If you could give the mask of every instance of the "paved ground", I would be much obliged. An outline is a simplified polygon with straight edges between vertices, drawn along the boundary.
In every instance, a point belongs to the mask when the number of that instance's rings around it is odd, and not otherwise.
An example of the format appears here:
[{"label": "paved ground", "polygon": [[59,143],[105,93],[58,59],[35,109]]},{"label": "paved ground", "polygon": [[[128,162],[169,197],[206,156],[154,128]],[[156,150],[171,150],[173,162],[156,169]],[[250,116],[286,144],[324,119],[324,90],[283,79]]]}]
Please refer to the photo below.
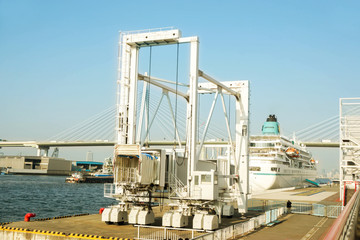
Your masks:
[{"label": "paved ground", "polygon": [[261,199],[282,200],[286,200],[302,202],[319,202],[324,200],[334,195],[338,194],[339,190],[338,186],[334,187],[333,187],[327,186],[329,187],[315,188],[308,188],[292,190],[281,191],[277,190],[268,191],[263,193],[255,194],[253,194],[252,198],[255,199]]},{"label": "paved ground", "polygon": [[[92,215],[57,219],[43,221],[17,222],[12,223],[5,226],[50,231],[73,233],[111,237],[134,238],[137,236],[137,228],[131,225],[107,225],[101,221],[101,215],[96,214]],[[297,214],[290,214],[283,217],[282,222],[271,227],[267,227],[263,228],[243,237],[243,239],[297,239],[320,239],[321,235],[327,230],[334,220],[316,216]],[[265,199],[288,200],[300,202],[315,202],[328,205],[339,205],[338,198],[339,187],[326,187],[324,188],[311,188],[281,191],[269,192],[253,196],[253,198],[260,199]],[[223,218],[220,227],[224,227],[244,221],[238,214],[232,218]],[[161,213],[160,208],[154,208],[156,219],[156,225],[161,226],[161,216],[167,210],[166,206]],[[245,216],[249,218],[262,214],[261,212],[250,212]]]},{"label": "paved ground", "polygon": [[[108,225],[101,221],[101,214],[93,214],[89,215],[65,218],[53,219],[42,221],[37,221],[23,222],[25,221],[16,222],[6,225],[6,226],[26,229],[48,231],[61,232],[68,234],[77,234],[94,235],[106,237],[128,238],[132,239],[137,238],[138,228],[132,225],[125,224],[123,225]],[[233,218],[222,218],[221,228],[229,226],[238,223],[246,221],[247,220],[242,218],[237,212]],[[164,207],[161,212],[159,207],[155,207],[154,212],[156,217],[155,226],[161,226],[162,221],[161,216],[170,208]],[[142,234],[154,233],[156,231],[163,233],[163,229],[150,229],[141,228]],[[187,231],[176,231],[176,234],[182,236],[191,238],[191,232]],[[260,215],[260,212],[250,212],[246,214],[247,219]],[[200,235],[203,233],[198,233],[195,235]],[[190,221],[189,228],[192,224]]]},{"label": "paved ground", "polygon": [[[289,214],[279,220],[283,220],[282,222],[271,227],[262,228],[238,239],[257,240],[257,239],[278,240],[315,240],[322,239],[323,236],[331,226],[335,219],[302,214]],[[275,190],[253,196],[253,198],[258,199],[288,200],[296,202],[309,202],[327,205],[341,205],[339,198],[339,186],[327,186],[320,188],[314,188],[296,189],[281,191]]]},{"label": "paved ground", "polygon": [[295,214],[290,214],[282,218],[283,222],[271,227],[266,227],[259,230],[251,233],[241,238],[236,238],[238,239],[257,240],[261,239],[272,240],[303,240],[307,239],[316,240],[321,239],[321,237],[331,225],[335,219],[330,219],[322,217],[318,217],[309,215]]}]

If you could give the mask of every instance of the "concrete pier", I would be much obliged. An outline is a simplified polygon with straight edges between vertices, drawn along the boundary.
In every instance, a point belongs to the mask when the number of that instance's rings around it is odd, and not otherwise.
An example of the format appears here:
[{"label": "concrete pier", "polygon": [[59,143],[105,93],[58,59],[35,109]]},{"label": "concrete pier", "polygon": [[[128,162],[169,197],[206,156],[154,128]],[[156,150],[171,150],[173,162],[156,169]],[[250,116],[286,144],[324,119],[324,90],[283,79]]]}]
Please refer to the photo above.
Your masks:
[{"label": "concrete pier", "polygon": [[[91,239],[133,239],[137,238],[139,229],[135,226],[126,224],[122,225],[108,225],[101,221],[101,214],[93,214],[91,215],[81,215],[60,217],[48,219],[33,219],[29,222],[22,221],[5,224],[0,227],[0,240],[58,240]],[[321,216],[315,216],[308,214],[296,214],[292,213],[281,216],[277,224],[271,225],[259,226],[253,231],[245,235],[237,236],[233,239],[300,239],[304,237],[307,239],[321,239],[321,237],[333,223],[334,219]],[[339,205],[338,198],[338,187],[325,187],[323,188],[313,188],[299,189],[288,191],[278,191],[276,195],[276,200],[280,200],[287,201],[291,196],[291,201],[295,202],[314,203],[328,205]],[[264,213],[257,211],[250,211],[245,215],[246,219],[242,218],[237,212],[233,218],[223,218],[219,228],[224,230],[230,227],[247,221]],[[161,227],[161,218],[163,214],[169,210],[169,207],[154,207],[155,219],[155,228],[141,228],[141,231],[156,232],[162,232],[166,231]],[[178,240],[180,237],[184,239],[205,234],[206,232],[186,230],[177,232]],[[275,195],[271,192],[258,195],[256,201],[262,200],[267,201]]]},{"label": "concrete pier", "polygon": [[[14,239],[19,240],[58,240],[93,239],[135,239],[138,235],[138,228],[135,226],[127,224],[121,225],[108,225],[101,221],[101,214],[93,214],[92,215],[70,216],[47,219],[32,220],[29,222],[20,221],[7,224],[0,227],[0,240],[10,240]],[[247,220],[241,218],[240,214],[236,214],[233,218],[223,218],[220,227],[223,228],[238,223],[246,221]],[[162,216],[170,208],[164,207],[162,212],[159,206],[153,209],[156,217],[154,226],[161,226]],[[251,212],[246,215],[249,218],[259,215],[261,213],[255,212]],[[191,236],[191,232],[187,231],[180,231],[185,236]],[[197,236],[205,233],[201,231],[195,236]],[[155,230],[147,229],[148,232]]]}]

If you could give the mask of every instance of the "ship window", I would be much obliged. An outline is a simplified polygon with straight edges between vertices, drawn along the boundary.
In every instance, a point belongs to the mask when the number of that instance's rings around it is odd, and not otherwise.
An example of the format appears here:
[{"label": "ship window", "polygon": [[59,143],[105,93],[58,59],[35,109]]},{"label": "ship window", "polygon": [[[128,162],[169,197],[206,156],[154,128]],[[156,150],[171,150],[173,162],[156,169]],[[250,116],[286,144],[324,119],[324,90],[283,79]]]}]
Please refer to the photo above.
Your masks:
[{"label": "ship window", "polygon": [[252,171],[261,171],[261,168],[259,167],[250,167],[249,170]]},{"label": "ship window", "polygon": [[275,143],[269,142],[271,143],[267,142],[256,142],[258,143],[251,142],[250,145],[250,147],[274,147],[275,145]]},{"label": "ship window", "polygon": [[280,168],[272,167],[271,170],[272,171],[276,172],[280,172]]}]

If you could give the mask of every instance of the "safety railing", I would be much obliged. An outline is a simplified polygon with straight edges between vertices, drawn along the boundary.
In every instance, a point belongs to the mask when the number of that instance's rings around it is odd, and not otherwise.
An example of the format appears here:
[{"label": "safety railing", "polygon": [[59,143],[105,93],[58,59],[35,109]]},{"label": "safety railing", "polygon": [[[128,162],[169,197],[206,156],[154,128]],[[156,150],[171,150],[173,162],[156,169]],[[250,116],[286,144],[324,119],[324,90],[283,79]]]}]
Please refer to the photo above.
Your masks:
[{"label": "safety railing", "polygon": [[253,199],[251,199],[247,201],[248,210],[253,211],[265,211],[276,208],[284,207],[286,206],[286,202],[285,201],[271,200]]},{"label": "safety railing", "polygon": [[251,218],[247,221],[243,222],[215,231],[210,231],[178,228],[162,227],[151,226],[141,225],[136,225],[137,229],[137,239],[145,240],[146,239],[162,240],[165,239],[176,239],[209,240],[222,240],[234,238],[239,236],[244,235],[260,227],[271,223],[277,220],[281,216],[285,213],[285,207],[282,207],[270,210],[256,217]]},{"label": "safety railing", "polygon": [[[342,208],[340,205],[329,205],[315,204],[299,202],[293,202],[290,212],[297,214],[308,214],[312,215],[332,218],[336,218],[340,215]],[[286,207],[286,201],[269,200],[252,199],[248,201],[248,211],[265,211],[276,208]]]},{"label": "safety railing", "polygon": [[[180,239],[207,240],[217,240],[232,239],[249,233],[262,226],[270,225],[286,213],[286,208],[285,206],[267,210],[262,214],[247,221],[243,222],[212,232],[201,231],[190,229],[169,228],[165,227],[138,226],[138,239]],[[335,218],[341,207],[342,206],[327,206],[318,204],[298,203],[293,203],[294,208],[292,208],[292,212],[297,213],[303,213],[316,215],[317,214],[333,215]],[[264,200],[258,200],[251,203],[253,208],[271,208],[271,206],[282,205],[286,204],[286,202],[280,201],[268,201],[264,204]],[[326,238],[329,239],[340,239],[338,238]]]},{"label": "safety railing", "polygon": [[117,175],[116,173],[117,178],[115,180],[116,182],[129,183],[135,183],[138,181],[137,174],[137,168],[126,167],[122,167],[117,169]]},{"label": "safety railing", "polygon": [[110,198],[114,198],[113,197],[115,194],[115,184],[109,183],[105,183],[104,186],[104,197]]},{"label": "safety railing", "polygon": [[292,213],[305,214],[312,214],[313,209],[313,205],[310,203],[305,203],[293,202],[292,204],[291,211]]},{"label": "safety railing", "polygon": [[357,221],[353,221],[356,219],[359,208],[359,202],[360,198],[359,191],[356,191],[339,216],[335,221],[328,232],[324,238],[324,240],[350,239],[354,239],[356,225]]},{"label": "safety railing", "polygon": [[170,197],[176,197],[174,196],[180,197],[184,197],[186,194],[186,187],[179,178],[177,178],[174,174],[170,173],[169,174],[169,183],[171,190]]},{"label": "safety railing", "polygon": [[155,28],[142,30],[128,31],[122,32],[125,34],[132,34],[147,33],[153,32],[162,31],[174,30],[176,28],[172,27],[163,27],[161,28]]},{"label": "safety railing", "polygon": [[[135,225],[137,228],[137,239],[142,240],[149,239],[153,240],[174,239],[196,239],[198,236],[206,234],[207,235],[205,230],[198,230],[182,228],[160,227],[155,226],[139,225]],[[212,232],[209,233],[212,234]]]},{"label": "safety railing", "polygon": [[336,218],[340,215],[342,210],[342,206],[326,206],[326,211],[327,217],[332,218]]},{"label": "safety railing", "polygon": [[247,221],[240,223],[215,231],[211,233],[204,234],[191,239],[195,240],[217,240],[232,239],[246,234],[251,232],[260,227],[271,223],[277,220],[281,216],[285,213],[285,207],[278,208],[266,211],[265,213],[258,216],[252,218]]}]

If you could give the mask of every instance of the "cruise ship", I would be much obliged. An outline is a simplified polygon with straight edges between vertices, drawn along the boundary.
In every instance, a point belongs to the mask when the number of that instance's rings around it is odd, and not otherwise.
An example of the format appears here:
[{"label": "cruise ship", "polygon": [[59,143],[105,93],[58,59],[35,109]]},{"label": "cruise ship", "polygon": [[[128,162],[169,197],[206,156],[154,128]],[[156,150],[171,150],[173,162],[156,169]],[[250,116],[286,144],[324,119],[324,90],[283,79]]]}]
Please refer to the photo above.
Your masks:
[{"label": "cruise ship", "polygon": [[250,156],[249,160],[250,180],[250,184],[252,193],[255,193],[270,189],[296,187],[302,187],[311,183],[316,177],[317,172],[316,163],[311,154],[303,145],[280,135],[280,128],[275,115],[269,115],[262,128],[262,136],[250,136]]}]

